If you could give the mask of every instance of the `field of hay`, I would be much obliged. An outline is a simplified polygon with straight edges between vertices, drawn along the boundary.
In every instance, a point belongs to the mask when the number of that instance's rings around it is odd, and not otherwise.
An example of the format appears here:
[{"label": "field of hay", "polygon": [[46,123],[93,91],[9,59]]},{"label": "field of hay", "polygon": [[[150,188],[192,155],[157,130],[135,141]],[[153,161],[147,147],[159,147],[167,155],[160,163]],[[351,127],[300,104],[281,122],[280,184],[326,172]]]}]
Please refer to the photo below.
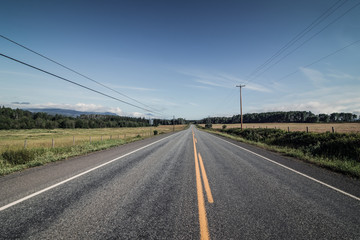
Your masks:
[{"label": "field of hay", "polygon": [[[242,128],[274,128],[281,129],[287,131],[305,131],[314,132],[331,132],[334,127],[334,132],[341,133],[360,133],[360,123],[245,123]],[[240,128],[242,124],[225,124],[228,129],[229,128]],[[216,129],[221,129],[224,124],[213,124],[212,127]],[[203,128],[206,124],[200,124]]]},{"label": "field of hay", "polygon": [[[30,149],[35,148],[43,148],[62,147],[77,145],[85,143],[110,139],[129,139],[139,135],[142,137],[148,137],[154,134],[154,130],[158,130],[158,134],[172,132],[173,131],[173,126],[146,127],[134,128],[108,128],[86,129],[42,129],[20,130],[0,130],[0,154],[6,150],[14,150],[24,148]],[[175,125],[175,131],[184,129],[185,125]]]}]

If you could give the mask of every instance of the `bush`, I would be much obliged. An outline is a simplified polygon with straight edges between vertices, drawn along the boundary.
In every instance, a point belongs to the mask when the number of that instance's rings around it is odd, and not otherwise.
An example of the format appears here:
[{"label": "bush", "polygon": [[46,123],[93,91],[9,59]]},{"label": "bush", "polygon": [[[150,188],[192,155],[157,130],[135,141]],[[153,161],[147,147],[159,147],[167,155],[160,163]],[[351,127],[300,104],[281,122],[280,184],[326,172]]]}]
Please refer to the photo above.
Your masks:
[{"label": "bush", "polygon": [[360,162],[360,135],[358,134],[323,133],[290,132],[277,129],[247,129],[243,130],[234,128],[232,129],[222,130],[230,134],[236,135],[251,141],[261,142],[266,144],[298,149],[304,153],[308,153],[314,156],[319,156],[333,158],[351,159]]},{"label": "bush", "polygon": [[158,134],[158,131],[156,130],[153,131],[155,136],[156,135]]},{"label": "bush", "polygon": [[20,164],[24,164],[31,161],[35,159],[35,155],[33,151],[32,151],[24,149],[20,150],[7,150],[4,152],[2,154],[3,159],[7,161],[9,163],[15,165]]},{"label": "bush", "polygon": [[223,125],[222,128],[224,130],[228,127],[225,125]]}]

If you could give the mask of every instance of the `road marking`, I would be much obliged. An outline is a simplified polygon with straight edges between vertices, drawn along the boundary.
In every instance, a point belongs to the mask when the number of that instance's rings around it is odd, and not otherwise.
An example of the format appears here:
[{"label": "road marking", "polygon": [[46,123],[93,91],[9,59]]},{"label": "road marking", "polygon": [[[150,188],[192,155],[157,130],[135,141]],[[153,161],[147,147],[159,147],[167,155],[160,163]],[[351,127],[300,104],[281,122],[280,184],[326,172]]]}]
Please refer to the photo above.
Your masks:
[{"label": "road marking", "polygon": [[213,198],[210,187],[207,176],[203,162],[202,158],[200,154],[201,153],[198,153],[198,157],[200,165],[201,173],[203,178],[204,186],[205,190],[207,194],[207,198],[209,203],[214,203]]},{"label": "road marking", "polygon": [[197,155],[194,132],[192,132],[193,136],[194,155],[195,161],[196,182],[197,189],[198,207],[199,214],[200,234],[200,239],[205,240],[211,239],[209,234],[207,218],[206,214],[205,203],[202,186],[200,172]]},{"label": "road marking", "polygon": [[358,201],[360,201],[360,198],[353,195],[337,188],[330,185],[314,178],[310,176],[293,169],[277,162],[261,155],[251,151],[247,149],[230,142],[218,137],[216,137],[223,141],[235,146],[241,149],[266,160],[272,163],[282,167],[286,169],[302,176],[308,179],[318,183],[329,188],[345,195],[354,199]]},{"label": "road marking", "polygon": [[0,207],[0,211],[2,211],[15,205],[31,198],[43,193],[52,189],[68,182],[88,173],[107,165],[113,162],[121,159],[132,154],[148,147],[164,140],[174,135],[169,136],[161,139],[142,147],[123,155],[100,165],[83,172],[53,185],[24,197],[20,199],[10,203],[4,206]]}]

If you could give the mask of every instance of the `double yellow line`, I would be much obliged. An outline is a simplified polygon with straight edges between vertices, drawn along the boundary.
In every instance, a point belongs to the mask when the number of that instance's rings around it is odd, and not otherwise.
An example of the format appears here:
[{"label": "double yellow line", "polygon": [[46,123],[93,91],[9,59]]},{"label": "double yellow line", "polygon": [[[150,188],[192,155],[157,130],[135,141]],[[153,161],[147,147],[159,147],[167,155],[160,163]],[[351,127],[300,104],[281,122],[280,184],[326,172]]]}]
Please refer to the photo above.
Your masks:
[{"label": "double yellow line", "polygon": [[[194,149],[195,166],[196,178],[197,191],[198,203],[199,218],[200,230],[200,239],[210,239],[208,224],[206,213],[205,203],[202,184],[201,177],[202,175],[202,178],[207,197],[207,199],[209,203],[213,203],[214,202],[206,173],[202,158],[200,154],[201,153],[197,153],[196,145],[197,141],[194,131],[192,130]],[[200,168],[201,170],[201,176],[200,173]]]}]

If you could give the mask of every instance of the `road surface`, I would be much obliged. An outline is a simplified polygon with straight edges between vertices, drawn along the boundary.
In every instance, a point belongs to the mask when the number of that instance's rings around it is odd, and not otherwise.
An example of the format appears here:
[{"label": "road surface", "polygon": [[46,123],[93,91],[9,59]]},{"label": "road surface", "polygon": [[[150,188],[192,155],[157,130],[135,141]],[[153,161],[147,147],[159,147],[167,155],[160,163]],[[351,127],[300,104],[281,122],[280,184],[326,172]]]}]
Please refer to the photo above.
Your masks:
[{"label": "road surface", "polygon": [[231,141],[191,128],[174,134],[163,135],[111,149],[31,169],[0,178],[0,239],[185,239],[360,239],[360,182],[314,166],[251,146]]}]

